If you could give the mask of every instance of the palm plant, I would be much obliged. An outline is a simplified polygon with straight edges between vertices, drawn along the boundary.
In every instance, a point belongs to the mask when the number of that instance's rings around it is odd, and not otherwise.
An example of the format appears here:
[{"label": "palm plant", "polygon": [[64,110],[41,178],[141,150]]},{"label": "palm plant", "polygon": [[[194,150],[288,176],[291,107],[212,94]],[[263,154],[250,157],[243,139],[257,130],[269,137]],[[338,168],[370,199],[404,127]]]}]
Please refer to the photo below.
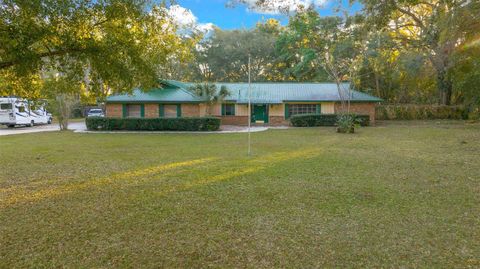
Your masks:
[{"label": "palm plant", "polygon": [[189,88],[195,94],[205,100],[207,107],[206,115],[211,115],[213,106],[218,103],[221,103],[226,97],[230,95],[229,91],[228,91],[226,86],[221,86],[219,90],[217,90],[217,86],[215,84],[207,83],[199,83]]}]

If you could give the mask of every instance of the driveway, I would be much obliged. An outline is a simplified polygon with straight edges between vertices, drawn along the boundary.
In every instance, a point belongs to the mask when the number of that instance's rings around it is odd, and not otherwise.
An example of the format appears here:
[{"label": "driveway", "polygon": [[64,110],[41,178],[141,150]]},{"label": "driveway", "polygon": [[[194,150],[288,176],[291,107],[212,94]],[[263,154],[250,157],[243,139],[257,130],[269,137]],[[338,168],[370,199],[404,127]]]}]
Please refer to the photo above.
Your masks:
[{"label": "driveway", "polygon": [[[22,127],[8,128],[4,126],[0,126],[0,136],[9,135],[19,134],[30,133],[44,132],[53,131],[59,131],[60,129],[58,123],[53,123],[55,124],[47,125],[40,125],[32,127]],[[86,129],[85,123],[83,121],[81,122],[73,122],[69,123],[69,125],[68,129],[76,131],[82,131]]]}]

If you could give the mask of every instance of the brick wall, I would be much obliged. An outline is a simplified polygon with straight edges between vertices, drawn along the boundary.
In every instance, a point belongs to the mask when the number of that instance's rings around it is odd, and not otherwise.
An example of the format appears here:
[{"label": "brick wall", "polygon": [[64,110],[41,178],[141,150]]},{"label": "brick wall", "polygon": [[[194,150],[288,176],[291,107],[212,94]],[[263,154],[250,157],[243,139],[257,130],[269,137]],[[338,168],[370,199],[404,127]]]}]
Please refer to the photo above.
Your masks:
[{"label": "brick wall", "polygon": [[159,116],[159,105],[157,104],[145,104],[145,118],[158,118]]},{"label": "brick wall", "polygon": [[[219,104],[214,104],[210,106],[205,105],[207,104],[201,103],[199,105],[195,104],[193,105],[198,106],[198,111],[196,116],[205,117],[203,116],[221,116],[221,105]],[[182,104],[182,112],[185,105],[186,104]],[[208,113],[210,110],[210,115]]]},{"label": "brick wall", "polygon": [[182,117],[199,117],[200,115],[200,106],[197,104],[181,104],[181,111]]},{"label": "brick wall", "polygon": [[[221,124],[224,125],[235,125],[244,126],[248,125],[248,116],[222,116],[220,118],[222,122]],[[285,120],[283,116],[270,116],[269,119],[269,123],[265,125],[276,126],[287,126],[290,124],[289,120]]]},{"label": "brick wall", "polygon": [[289,119],[285,120],[284,116],[269,116],[269,121],[268,125],[275,126],[288,126],[290,123]]},{"label": "brick wall", "polygon": [[199,106],[199,116],[202,117],[206,116],[207,108],[207,107],[204,103],[200,103]]},{"label": "brick wall", "polygon": [[121,118],[123,115],[123,111],[122,104],[107,104],[106,107],[106,116],[108,117],[117,118]]},{"label": "brick wall", "polygon": [[207,106],[207,110],[210,109],[211,115],[214,116],[221,116],[221,104],[213,104],[209,109]]},{"label": "brick wall", "polygon": [[[375,125],[375,103],[351,103],[350,106],[350,111],[357,114],[362,115],[369,115],[371,125]],[[341,111],[341,103],[336,103],[335,106],[335,113],[340,113]]]},{"label": "brick wall", "polygon": [[221,117],[220,117],[222,126],[223,125],[248,125],[248,116],[223,116]]},{"label": "brick wall", "polygon": [[[369,115],[371,124],[375,125],[375,103],[351,103],[350,107],[350,111],[356,113],[356,114]],[[182,104],[181,107],[183,117],[196,117],[201,116],[201,107],[197,104]],[[247,120],[248,116],[221,116],[222,124],[229,125],[246,125],[248,124]],[[106,104],[106,117],[122,118],[123,114],[122,104]],[[158,104],[145,104],[145,118],[155,118],[159,116],[159,108]],[[290,124],[289,120],[285,120],[283,116],[275,116],[269,115],[269,125],[275,126],[282,125],[288,125]],[[212,108],[213,115],[220,114],[220,105],[217,105]],[[335,103],[335,113],[339,113],[341,110],[341,103]],[[176,115],[176,106],[172,106],[172,110],[171,113]]]}]

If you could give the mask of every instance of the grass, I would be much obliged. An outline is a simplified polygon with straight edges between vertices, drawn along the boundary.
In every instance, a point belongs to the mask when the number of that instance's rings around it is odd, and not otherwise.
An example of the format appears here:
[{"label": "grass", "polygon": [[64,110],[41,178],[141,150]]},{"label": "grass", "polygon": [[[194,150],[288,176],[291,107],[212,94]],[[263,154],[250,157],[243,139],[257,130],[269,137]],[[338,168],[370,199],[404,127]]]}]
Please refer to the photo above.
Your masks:
[{"label": "grass", "polygon": [[73,119],[69,119],[69,122],[85,122],[85,118],[71,118]]},{"label": "grass", "polygon": [[390,122],[375,128],[363,128],[353,135],[336,134],[332,128],[316,128],[276,130],[253,134],[253,157],[246,157],[246,134],[157,135],[153,134],[77,134],[69,132],[57,132],[17,135],[0,138],[0,267],[298,267],[480,267],[480,125],[457,122]]}]

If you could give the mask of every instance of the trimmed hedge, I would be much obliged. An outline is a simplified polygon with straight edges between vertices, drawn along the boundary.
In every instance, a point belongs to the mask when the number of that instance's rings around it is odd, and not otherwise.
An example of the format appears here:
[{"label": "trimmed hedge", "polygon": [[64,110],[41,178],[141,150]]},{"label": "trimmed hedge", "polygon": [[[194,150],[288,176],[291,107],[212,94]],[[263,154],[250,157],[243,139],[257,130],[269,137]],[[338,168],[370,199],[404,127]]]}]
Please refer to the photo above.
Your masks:
[{"label": "trimmed hedge", "polygon": [[[326,126],[336,126],[339,115],[337,114],[305,114],[301,115],[295,115],[290,118],[292,125],[296,127],[303,127]],[[362,126],[368,126],[370,123],[370,117],[367,115],[355,115],[356,119],[356,122]]]},{"label": "trimmed hedge", "polygon": [[135,131],[217,131],[220,126],[221,120],[214,117],[193,117],[171,118],[114,118],[92,117],[86,119],[86,129],[95,131],[99,130],[106,131],[122,130]]},{"label": "trimmed hedge", "polygon": [[376,106],[376,119],[381,120],[418,120],[441,119],[452,119],[459,120],[474,119],[478,117],[478,108],[462,106],[427,105],[398,104],[396,105],[380,105]]}]

